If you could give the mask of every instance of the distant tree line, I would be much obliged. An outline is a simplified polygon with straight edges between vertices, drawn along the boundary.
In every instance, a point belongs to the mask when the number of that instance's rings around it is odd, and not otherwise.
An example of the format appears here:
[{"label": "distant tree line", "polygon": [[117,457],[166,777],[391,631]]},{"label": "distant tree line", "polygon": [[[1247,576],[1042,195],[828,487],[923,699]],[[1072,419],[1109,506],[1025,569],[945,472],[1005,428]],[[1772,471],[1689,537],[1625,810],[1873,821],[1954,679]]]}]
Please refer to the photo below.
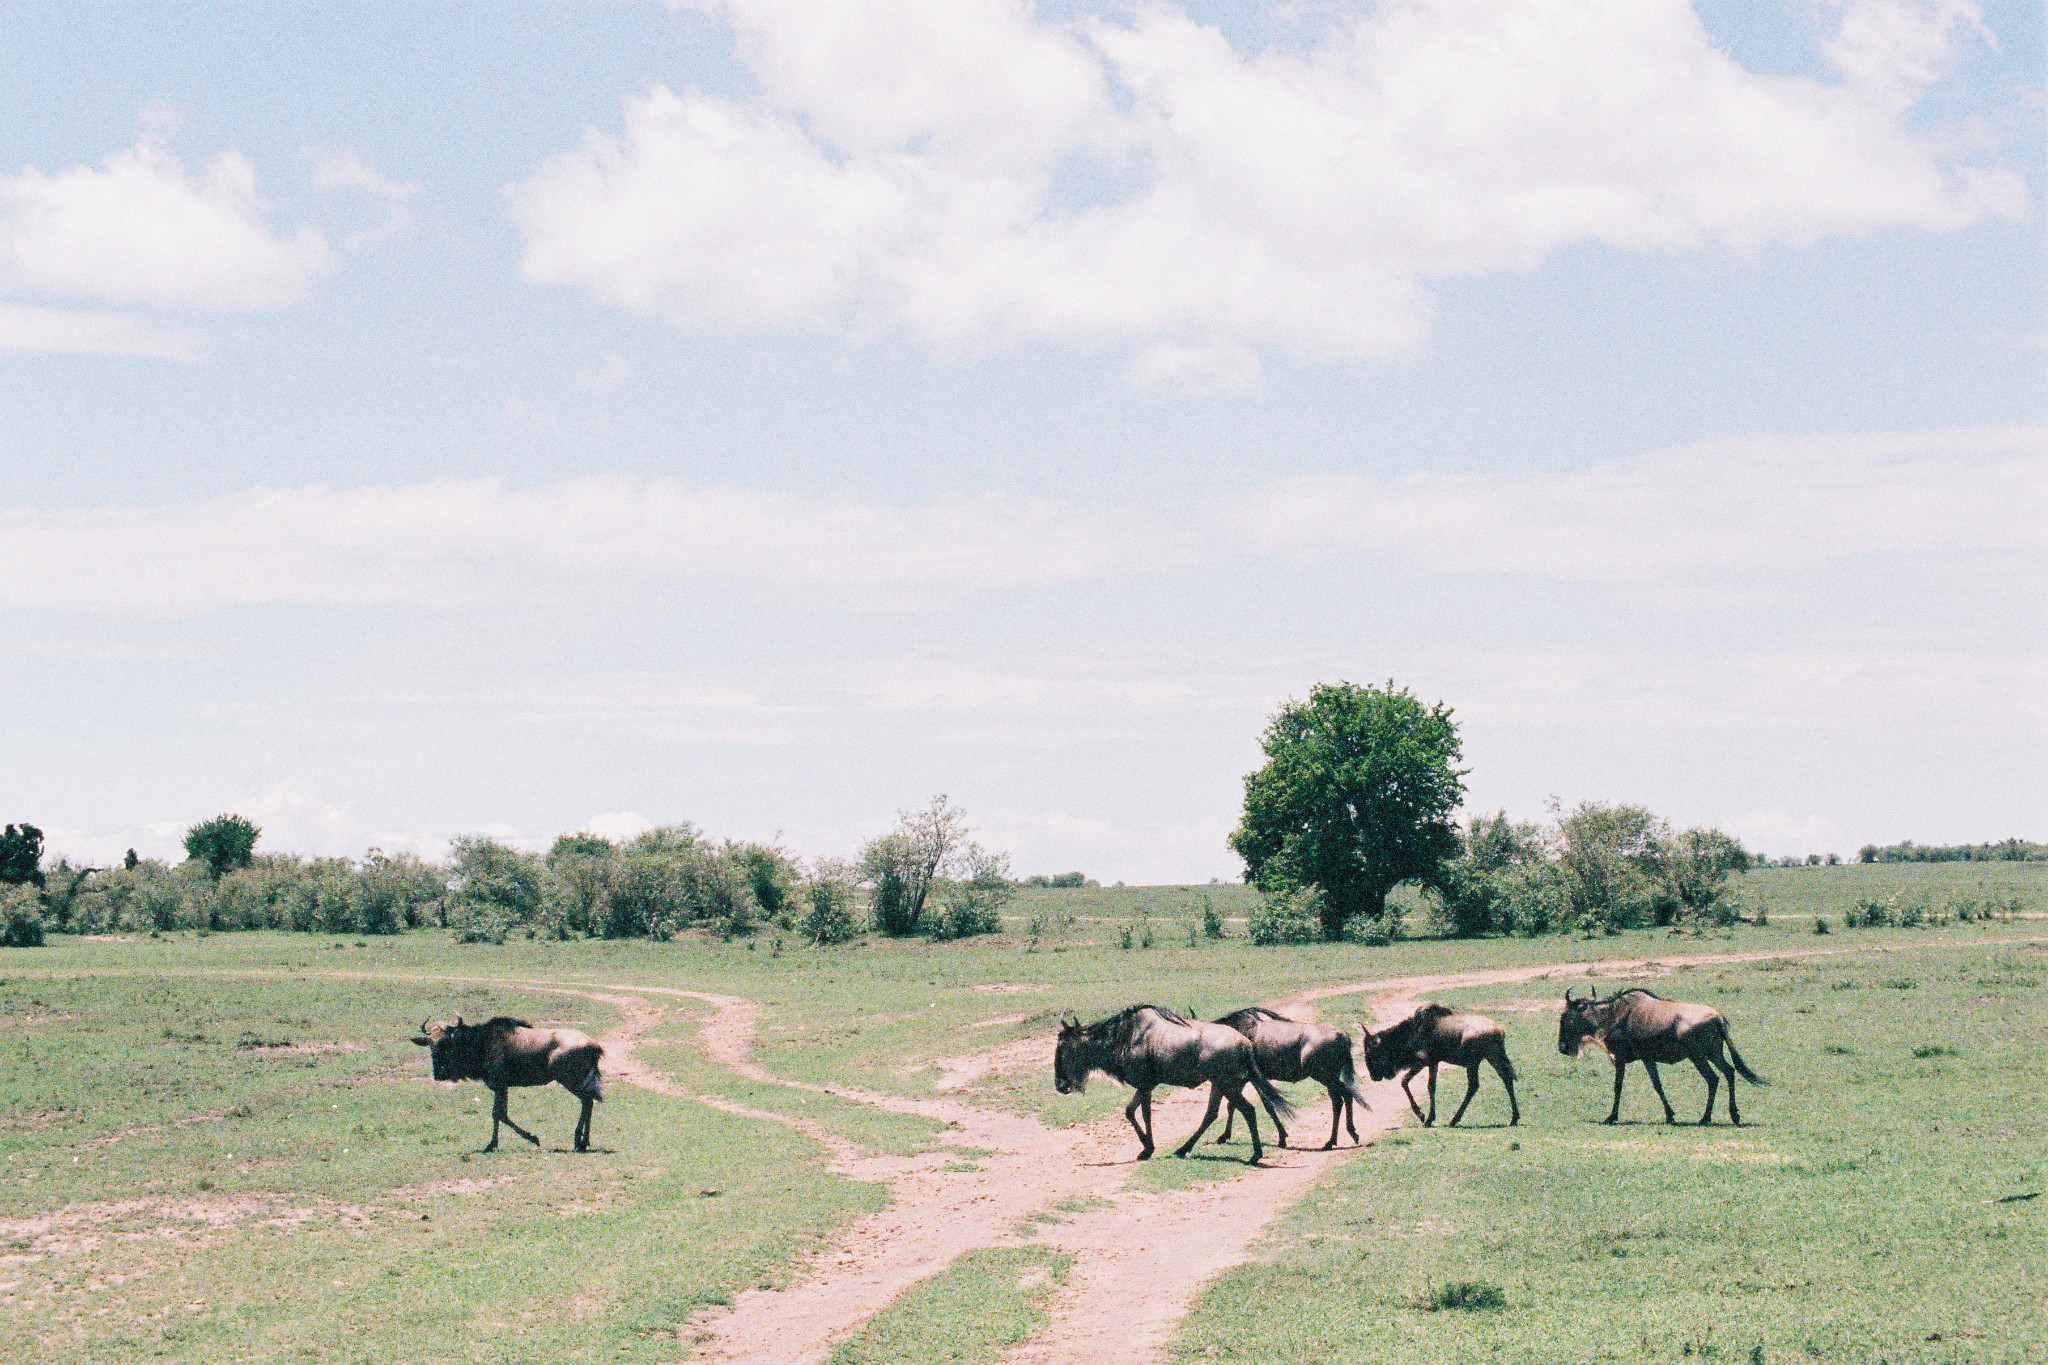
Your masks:
[{"label": "distant tree line", "polygon": [[1958,845],[1919,845],[1910,840],[1890,846],[1864,845],[1857,858],[1863,863],[2034,861],[2048,860],[2048,844],[2011,838],[2004,841]]},{"label": "distant tree line", "polygon": [[903,813],[895,829],[867,844],[858,860],[800,860],[773,844],[710,838],[687,823],[658,827],[621,842],[590,833],[564,834],[543,854],[479,835],[456,838],[445,862],[373,849],[360,860],[258,852],[259,827],[237,814],[219,816],[189,829],[182,863],[129,857],[113,869],[76,866],[63,858],[44,868],[41,832],[32,825],[8,825],[0,845],[0,941],[17,946],[40,944],[46,932],[78,934],[274,930],[364,935],[440,929],[465,942],[502,942],[507,938],[667,938],[692,929],[725,938],[780,931],[821,943],[842,942],[867,932],[958,938],[1001,931],[1001,910],[1015,894],[1006,856],[972,842],[963,814],[941,796],[921,811]]}]

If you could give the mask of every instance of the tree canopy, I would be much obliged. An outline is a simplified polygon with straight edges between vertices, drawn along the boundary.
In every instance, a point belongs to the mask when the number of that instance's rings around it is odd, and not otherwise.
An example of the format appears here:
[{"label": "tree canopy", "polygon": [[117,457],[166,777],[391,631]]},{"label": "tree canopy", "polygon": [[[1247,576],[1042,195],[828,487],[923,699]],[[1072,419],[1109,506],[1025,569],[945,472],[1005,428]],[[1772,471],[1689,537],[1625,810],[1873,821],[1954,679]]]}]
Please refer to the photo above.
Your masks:
[{"label": "tree canopy", "polygon": [[45,879],[40,867],[43,850],[43,832],[38,828],[25,822],[19,825],[8,824],[0,838],[0,884],[26,884],[43,887]]},{"label": "tree canopy", "polygon": [[1268,762],[1246,778],[1245,815],[1229,842],[1246,863],[1248,880],[1270,894],[1313,886],[1322,892],[1320,916],[1324,937],[1338,939],[1354,914],[1384,919],[1387,894],[1411,878],[1434,882],[1446,861],[1457,856],[1461,847],[1452,817],[1464,794],[1460,741],[1448,705],[1427,706],[1390,680],[1385,689],[1345,683],[1316,685],[1305,702],[1289,702],[1274,716],[1261,742]]},{"label": "tree canopy", "polygon": [[191,826],[186,833],[183,845],[188,858],[205,864],[212,876],[216,879],[238,869],[250,866],[260,829],[246,818],[232,814],[224,814]]}]

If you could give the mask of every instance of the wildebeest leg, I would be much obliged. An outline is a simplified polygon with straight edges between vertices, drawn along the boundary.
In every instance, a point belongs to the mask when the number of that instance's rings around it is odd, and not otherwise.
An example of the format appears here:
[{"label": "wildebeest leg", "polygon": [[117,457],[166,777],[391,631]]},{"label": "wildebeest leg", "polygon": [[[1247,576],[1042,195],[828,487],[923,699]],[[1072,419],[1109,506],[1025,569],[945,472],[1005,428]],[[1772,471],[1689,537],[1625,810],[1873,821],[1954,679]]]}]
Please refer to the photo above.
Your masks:
[{"label": "wildebeest leg", "polygon": [[[1152,1154],[1154,1149],[1151,1135],[1149,1131],[1150,1122],[1149,1103],[1150,1089],[1135,1091],[1125,1111],[1125,1116],[1142,1143],[1137,1160],[1147,1160]],[[1135,1114],[1143,1104],[1146,1110],[1146,1126],[1141,1128]]]},{"label": "wildebeest leg", "polygon": [[1449,1122],[1449,1126],[1457,1126],[1475,1094],[1479,1081],[1479,1064],[1475,1062],[1466,1067],[1468,1078],[1468,1091],[1457,1111]]},{"label": "wildebeest leg", "polygon": [[1225,1145],[1231,1140],[1233,1127],[1236,1116],[1236,1105],[1231,1105],[1224,1112],[1226,1124],[1222,1134],[1214,1141],[1214,1145]]},{"label": "wildebeest leg", "polygon": [[501,1087],[494,1091],[495,1098],[493,1112],[493,1135],[490,1143],[484,1150],[495,1150],[498,1142],[498,1125],[501,1123],[536,1146],[540,1145],[538,1138],[510,1119],[507,1107],[507,1091]]},{"label": "wildebeest leg", "polygon": [[1519,1109],[1514,1090],[1513,1072],[1510,1066],[1504,1063],[1504,1052],[1491,1060],[1493,1066],[1505,1086],[1511,1105],[1511,1127],[1519,1124]]},{"label": "wildebeest leg", "polygon": [[582,1112],[576,1128],[574,1142],[575,1150],[581,1153],[588,1150],[590,1139],[591,1122],[594,1106],[594,1099],[582,1096]]},{"label": "wildebeest leg", "polygon": [[1615,1070],[1613,1104],[1609,1114],[1604,1121],[1609,1126],[1617,1123],[1626,1065],[1626,1061],[1616,1060],[1614,1064]]},{"label": "wildebeest leg", "polygon": [[[1702,1127],[1710,1123],[1718,1086],[1719,1078],[1706,1059],[1698,1055],[1691,1058],[1707,1084],[1707,1100],[1705,1110],[1699,1122]],[[1731,1106],[1731,1112],[1733,1105],[1733,1079],[1731,1075],[1729,1083]]]},{"label": "wildebeest leg", "polygon": [[1324,1145],[1324,1150],[1329,1150],[1335,1147],[1339,1136],[1339,1126],[1348,1098],[1335,1083],[1326,1083],[1332,1106],[1332,1126],[1328,1141]]},{"label": "wildebeest leg", "polygon": [[[1224,1099],[1222,1080],[1211,1081],[1209,1101],[1202,1122],[1195,1131],[1173,1154],[1184,1159],[1202,1135],[1213,1122]],[[1249,1120],[1255,1124],[1255,1117]]]},{"label": "wildebeest leg", "polygon": [[1424,1122],[1424,1126],[1434,1126],[1436,1114],[1436,1096],[1438,1076],[1438,1064],[1432,1060],[1428,1068],[1428,1089],[1430,1101],[1430,1106],[1428,1115]]},{"label": "wildebeest leg", "polygon": [[1656,1061],[1645,1059],[1643,1064],[1655,1091],[1664,1109],[1667,1125],[1676,1125],[1676,1117],[1662,1086]]},{"label": "wildebeest leg", "polygon": [[1227,1097],[1233,1110],[1241,1109],[1246,1118],[1252,1141],[1252,1151],[1248,1159],[1248,1164],[1255,1165],[1259,1164],[1262,1154],[1256,1116],[1256,1107],[1244,1098],[1241,1089]]},{"label": "wildebeest leg", "polygon": [[1414,1077],[1422,1068],[1418,1065],[1405,1073],[1400,1080],[1405,1094],[1410,1101],[1411,1107],[1418,1120],[1423,1120],[1425,1116],[1410,1087],[1410,1083]]}]

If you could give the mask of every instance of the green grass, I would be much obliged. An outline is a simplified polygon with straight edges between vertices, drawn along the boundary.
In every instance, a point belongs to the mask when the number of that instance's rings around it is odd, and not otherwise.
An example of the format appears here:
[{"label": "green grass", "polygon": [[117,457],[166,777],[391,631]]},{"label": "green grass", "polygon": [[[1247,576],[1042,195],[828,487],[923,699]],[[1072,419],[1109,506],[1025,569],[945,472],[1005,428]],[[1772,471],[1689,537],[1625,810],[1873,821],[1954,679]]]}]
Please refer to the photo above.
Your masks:
[{"label": "green grass", "polygon": [[[1612,1072],[1603,1059],[1558,1056],[1554,1016],[1509,1009],[1535,993],[1521,986],[1442,994],[1508,1024],[1511,1053],[1521,1071],[1522,1127],[1501,1128],[1498,1082],[1486,1075],[1467,1130],[1412,1130],[1326,1179],[1251,1264],[1220,1277],[1184,1324],[1175,1360],[1418,1362],[1481,1360],[1981,1361],[2034,1359],[2047,1349],[2048,1236],[2034,1201],[1997,1202],[2048,1187],[2048,1154],[2038,1136],[2048,1112],[2048,1066],[2040,1052],[2048,994],[2030,987],[1983,988],[1980,979],[2048,975],[2048,952],[2036,947],[1971,948],[1924,941],[1900,952],[1679,971],[1654,982],[1661,994],[1709,1002],[1727,1014],[1744,1056],[1775,1083],[1740,1092],[1747,1125],[1667,1128],[1640,1068],[1631,1068],[1619,1127],[1604,1127]],[[1428,1311],[1449,1285],[1498,1286],[1505,1302],[1488,1312]],[[1705,1088],[1691,1068],[1665,1068],[1666,1087],[1683,1120],[1697,1119]],[[1910,992],[1881,989],[1905,967],[1920,984]],[[1868,988],[1854,993],[1829,989],[1845,979]],[[1463,1078],[1446,1077],[1454,1101]]]},{"label": "green grass", "polygon": [[[792,1274],[792,1262],[838,1224],[880,1205],[880,1191],[825,1174],[815,1144],[790,1132],[614,1084],[596,1119],[595,1154],[563,1153],[576,1103],[558,1090],[514,1092],[514,1114],[548,1143],[537,1152],[509,1133],[499,1154],[478,1153],[489,1127],[482,1087],[436,1087],[403,1029],[423,1011],[417,985],[293,979],[233,982],[146,977],[39,980],[14,977],[0,986],[6,1061],[0,1078],[0,1344],[14,1360],[265,1359],[360,1361],[674,1359],[676,1325],[699,1306]],[[598,1030],[612,1017],[602,1006],[561,997],[455,990],[444,1003]],[[292,1046],[238,1047],[245,1037]]]},{"label": "green grass", "polygon": [[[422,1016],[510,1014],[602,1031],[611,1009],[576,997],[451,977],[677,987],[747,995],[761,1002],[758,1060],[780,1076],[928,1096],[942,1059],[1053,1032],[1063,1009],[1094,1017],[1141,998],[1207,1015],[1307,987],[1488,966],[1730,950],[1776,954],[1757,965],[1677,975],[1661,986],[1727,1009],[1749,1058],[1782,1084],[1745,1101],[1772,1158],[1692,1157],[1686,1143],[1729,1139],[1635,1125],[1619,1135],[1648,1149],[1592,1147],[1617,1135],[1583,1122],[1606,1112],[1601,1068],[1560,1058],[1531,1015],[1507,1015],[1526,1072],[1524,1129],[1402,1134],[1334,1178],[1306,1210],[1413,1205],[1419,1212],[1328,1310],[1529,1353],[1533,1285],[1561,1295],[1550,1222],[1613,1233],[1620,1263],[1673,1239],[1736,1265],[1748,1243],[1790,1259],[1791,1231],[1906,1188],[1927,1196],[1872,1216],[1901,1249],[1824,1269],[1801,1321],[1865,1323],[1924,1274],[1960,1324],[1994,1330],[2041,1293],[2009,1268],[2039,1262],[2039,1204],[1969,1204],[1959,1183],[2040,1160],[2041,1075],[2014,1040],[2039,1031],[2048,955],[2028,947],[1955,948],[1966,940],[2040,933],[2040,924],[1848,931],[1818,939],[1792,916],[1694,939],[1644,931],[1616,937],[1253,949],[1238,938],[1121,951],[1089,916],[1032,949],[1017,935],[962,944],[875,942],[827,950],[704,942],[453,945],[436,934],[362,940],[270,934],[79,942],[0,954],[0,1344],[21,1360],[448,1360],[675,1359],[677,1325],[696,1306],[796,1275],[804,1250],[887,1195],[829,1174],[818,1146],[798,1133],[612,1084],[588,1158],[563,1153],[576,1105],[560,1091],[514,1093],[514,1113],[549,1144],[478,1155],[488,1129],[486,1092],[428,1084],[423,1054],[405,1041]],[[642,1040],[643,1055],[689,1088],[817,1122],[874,1152],[922,1152],[938,1133],[933,1123],[730,1076],[691,1045],[708,1007],[656,996],[674,1015]],[[1718,1290],[1696,1301],[1659,1290],[1598,1298],[1558,1340],[1612,1343],[1595,1325],[1635,1312],[1662,1345],[1730,1343],[1685,1336],[1735,1300],[1784,1307],[1789,1290]],[[1066,1124],[1117,1114],[1126,1094],[1109,1082],[1063,1098],[1036,1069],[977,1081],[961,1097]],[[1831,916],[1870,888],[1859,875],[1949,873],[1965,887],[1986,868],[1787,869]],[[1137,1169],[1140,1188],[1170,1189],[1243,1173],[1239,1145]],[[1119,921],[1148,903],[1199,905],[1200,887],[1059,893]],[[1402,1303],[1466,1281],[1503,1288],[1504,1309],[1423,1313]],[[1361,1229],[1305,1228],[1259,1272],[1284,1287],[1311,1235],[1322,1256]],[[1511,1274],[1437,1223],[1492,1228],[1529,1267]],[[1013,1329],[945,1301],[976,1351]],[[1734,1184],[1736,1220],[1777,1219],[1738,1245],[1721,1234]],[[1517,1172],[1511,1198],[1464,1206],[1501,1171]],[[1490,1077],[1468,1120],[1495,1124],[1503,1107]],[[1298,1284],[1281,1296],[1302,1322],[1327,1311]],[[1557,993],[1550,982],[1470,996],[1479,1003]],[[1624,1108],[1631,1121],[1653,1116],[1655,1102],[1636,1079]],[[1674,1103],[1697,1112],[1697,1078],[1672,1076]],[[1307,1359],[1293,1339],[1242,1358]],[[1348,1023],[1360,998],[1326,1000],[1325,1017]],[[1857,949],[1849,958],[1797,959],[1807,948]],[[1964,1306],[1957,1285],[1970,1275],[1983,1291]],[[1935,1099],[1957,1110],[1930,1130]]]},{"label": "green grass", "polygon": [[1071,1258],[1042,1245],[987,1249],[962,1256],[943,1272],[915,1286],[832,1352],[830,1365],[976,1365],[997,1360],[1046,1320],[1045,1305],[1065,1278]]}]

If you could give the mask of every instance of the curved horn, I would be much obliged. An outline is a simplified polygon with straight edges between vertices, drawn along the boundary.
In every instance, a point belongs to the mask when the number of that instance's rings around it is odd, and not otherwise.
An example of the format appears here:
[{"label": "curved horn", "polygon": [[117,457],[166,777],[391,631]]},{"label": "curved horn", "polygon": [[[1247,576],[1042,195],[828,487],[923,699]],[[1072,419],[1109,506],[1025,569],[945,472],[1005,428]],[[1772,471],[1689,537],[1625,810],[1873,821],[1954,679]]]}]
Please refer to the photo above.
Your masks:
[{"label": "curved horn", "polygon": [[456,1026],[458,1029],[465,1027],[464,1021],[462,1016],[458,1014]]},{"label": "curved horn", "polygon": [[1564,996],[1564,1000],[1569,1003],[1574,999],[1573,993],[1575,986],[1568,983]]},{"label": "curved horn", "polygon": [[429,1021],[424,1019],[420,1022],[420,1032],[423,1034],[427,1033],[429,1026]]}]

